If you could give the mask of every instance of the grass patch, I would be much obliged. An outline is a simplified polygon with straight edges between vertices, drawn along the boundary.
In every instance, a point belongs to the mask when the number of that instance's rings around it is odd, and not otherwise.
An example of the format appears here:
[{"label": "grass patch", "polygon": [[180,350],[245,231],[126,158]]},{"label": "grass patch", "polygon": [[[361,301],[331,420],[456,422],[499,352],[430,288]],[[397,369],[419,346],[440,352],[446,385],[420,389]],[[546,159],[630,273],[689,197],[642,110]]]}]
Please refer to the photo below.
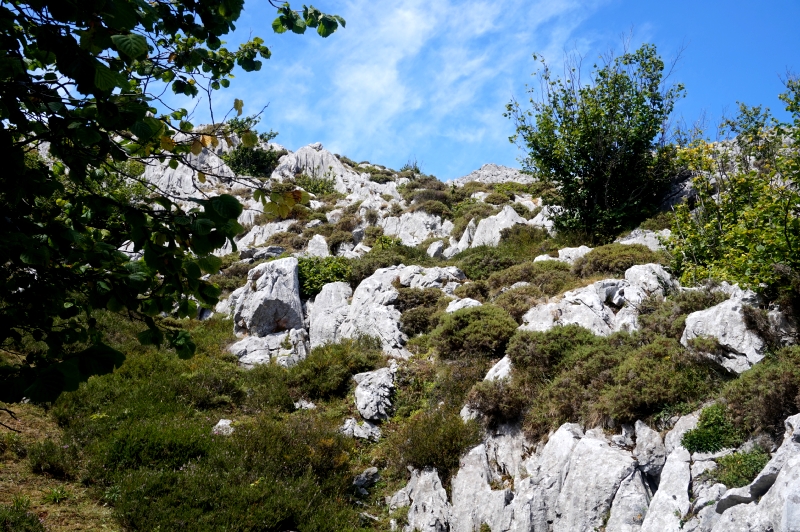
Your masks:
[{"label": "grass patch", "polygon": [[702,410],[697,427],[685,433],[682,438],[681,443],[689,452],[716,452],[726,448],[738,447],[744,440],[742,433],[734,426],[727,413],[724,405],[717,403]]},{"label": "grass patch", "polygon": [[738,452],[722,457],[717,460],[718,467],[709,473],[714,479],[729,488],[736,488],[745,486],[752,482],[755,478],[763,469],[769,461],[771,457],[768,453],[759,447],[757,447],[748,452]]}]

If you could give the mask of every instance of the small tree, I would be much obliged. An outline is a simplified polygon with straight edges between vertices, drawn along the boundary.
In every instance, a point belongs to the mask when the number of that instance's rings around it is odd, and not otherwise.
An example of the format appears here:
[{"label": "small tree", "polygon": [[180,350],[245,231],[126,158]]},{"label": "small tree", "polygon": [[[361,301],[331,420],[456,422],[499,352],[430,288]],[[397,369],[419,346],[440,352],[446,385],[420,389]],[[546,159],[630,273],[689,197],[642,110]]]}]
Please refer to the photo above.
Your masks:
[{"label": "small tree", "polygon": [[524,168],[555,188],[557,194],[544,198],[547,204],[560,206],[554,220],[556,230],[581,234],[596,242],[606,242],[622,230],[645,218],[659,202],[672,174],[673,149],[664,142],[665,124],[677,99],[683,95],[683,85],[665,86],[663,80],[664,64],[653,45],[643,45],[639,50],[608,60],[602,68],[594,67],[589,84],[581,84],[580,63],[568,61],[564,79],[555,79],[544,59],[540,70],[541,94],[530,99],[531,108],[525,111],[515,100],[508,104],[505,115],[516,123],[516,134],[510,138],[529,153],[522,161]]}]

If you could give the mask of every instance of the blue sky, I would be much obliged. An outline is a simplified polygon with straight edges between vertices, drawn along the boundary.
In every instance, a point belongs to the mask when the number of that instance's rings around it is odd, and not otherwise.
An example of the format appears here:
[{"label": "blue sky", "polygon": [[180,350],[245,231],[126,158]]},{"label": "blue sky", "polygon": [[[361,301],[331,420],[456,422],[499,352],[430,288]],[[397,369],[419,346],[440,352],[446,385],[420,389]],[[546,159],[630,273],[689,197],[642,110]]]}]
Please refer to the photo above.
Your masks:
[{"label": "blue sky", "polygon": [[[508,142],[514,125],[502,116],[505,104],[513,97],[526,101],[525,85],[534,69],[533,52],[541,53],[553,67],[562,65],[565,50],[578,50],[589,64],[609,49],[621,50],[622,35],[632,33],[632,47],[644,42],[654,43],[667,62],[684,49],[671,80],[685,84],[688,96],[675,109],[689,123],[704,114],[711,127],[725,114],[735,113],[737,101],[766,105],[780,115],[783,108],[777,98],[782,89],[781,78],[788,70],[800,74],[800,0],[727,1],[705,0],[551,0],[547,1],[377,0],[317,1],[316,8],[343,16],[348,26],[325,40],[313,33],[275,35],[270,27],[276,11],[264,0],[246,0],[244,13],[227,45],[231,48],[250,35],[263,37],[273,53],[260,72],[238,73],[230,89],[214,93],[216,110],[223,111],[236,97],[245,101],[245,113],[254,113],[269,103],[259,128],[280,131],[277,141],[291,149],[319,141],[327,148],[358,161],[367,160],[396,168],[415,158],[424,171],[445,180],[459,177],[489,162],[518,167],[519,150]],[[200,105],[196,111],[195,124],[209,120]]]}]

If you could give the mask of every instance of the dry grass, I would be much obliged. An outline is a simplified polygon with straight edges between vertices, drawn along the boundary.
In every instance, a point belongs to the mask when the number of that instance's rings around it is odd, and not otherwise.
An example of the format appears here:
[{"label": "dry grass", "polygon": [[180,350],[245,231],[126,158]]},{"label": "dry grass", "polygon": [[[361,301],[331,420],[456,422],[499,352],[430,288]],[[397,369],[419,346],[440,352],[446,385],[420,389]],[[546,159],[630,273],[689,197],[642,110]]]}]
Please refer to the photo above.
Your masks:
[{"label": "dry grass", "polygon": [[[32,512],[38,515],[48,531],[95,531],[99,530],[118,531],[123,529],[112,518],[112,509],[98,502],[90,495],[89,490],[79,482],[61,480],[33,473],[29,466],[27,458],[19,456],[13,449],[7,449],[0,457],[0,505],[10,505],[14,498],[22,496],[29,498]],[[0,413],[0,421],[12,428],[19,431],[18,436],[23,448],[47,438],[59,439],[61,430],[43,408],[29,404],[8,405],[18,418],[16,421],[4,412]],[[69,498],[58,504],[44,502],[45,495],[54,488],[61,488],[69,492]],[[0,426],[0,438],[10,438],[14,433]]]}]

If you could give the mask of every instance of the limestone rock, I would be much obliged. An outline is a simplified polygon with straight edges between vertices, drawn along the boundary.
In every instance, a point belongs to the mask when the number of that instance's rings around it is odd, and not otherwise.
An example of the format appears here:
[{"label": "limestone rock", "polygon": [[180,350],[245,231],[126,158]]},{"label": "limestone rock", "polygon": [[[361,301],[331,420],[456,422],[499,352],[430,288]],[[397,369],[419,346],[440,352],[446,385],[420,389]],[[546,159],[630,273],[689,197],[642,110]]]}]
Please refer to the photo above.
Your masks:
[{"label": "limestone rock", "polygon": [[641,532],[679,532],[681,528],[681,519],[690,511],[689,490],[691,479],[689,462],[690,458],[689,452],[682,447],[676,447],[668,456],[662,471],[659,486],[650,504],[645,518],[641,528]]},{"label": "limestone rock", "polygon": [[323,235],[317,234],[312,237],[307,246],[306,255],[312,257],[329,257],[330,255],[327,241]]},{"label": "limestone rock", "polygon": [[440,216],[421,211],[404,213],[398,217],[392,216],[381,219],[378,224],[383,227],[385,235],[398,237],[406,246],[417,246],[425,240],[434,237],[448,237],[454,225],[448,220],[443,221]]},{"label": "limestone rock", "polygon": [[334,282],[325,285],[309,307],[309,325],[310,347],[312,348],[329,343],[334,343],[340,340],[338,333],[341,326],[349,314],[349,306],[348,299],[352,296],[353,292],[348,282]]},{"label": "limestone rock", "polygon": [[427,248],[426,252],[429,257],[434,258],[438,258],[442,256],[445,246],[443,241],[439,240],[434,242]]},{"label": "limestone rock", "polygon": [[615,495],[611,507],[610,515],[605,530],[609,532],[636,532],[640,530],[646,514],[651,498],[650,492],[639,470],[634,470],[629,476],[623,479]]},{"label": "limestone rock", "polygon": [[435,469],[427,468],[421,472],[414,469],[405,490],[410,502],[408,516],[408,525],[404,528],[404,532],[448,532],[450,517],[450,506],[447,500],[447,494]]},{"label": "limestone rock", "polygon": [[244,248],[249,247],[257,247],[266,243],[272,235],[281,232],[285,232],[295,220],[283,220],[285,221],[272,222],[252,227],[246,234],[236,241],[238,247]]},{"label": "limestone rock", "polygon": [[470,451],[465,457],[460,460],[458,472],[452,482],[452,501],[450,527],[451,532],[471,532],[479,529],[482,524],[487,524],[494,530],[508,530],[508,519],[504,514],[504,510],[513,499],[513,493],[511,489],[493,490],[491,484],[493,477],[487,457],[485,444],[481,444]]},{"label": "limestone rock", "polygon": [[375,441],[379,440],[382,434],[379,427],[369,421],[363,421],[360,425],[355,418],[347,418],[342,426],[339,430],[344,436],[354,438],[365,439]]},{"label": "limestone rock", "polygon": [[257,336],[248,336],[229,347],[229,351],[239,359],[239,364],[246,369],[250,369],[257,365],[274,362],[286,367],[292,366],[305,359],[310,349],[308,345],[308,338],[305,329],[292,329],[288,331],[270,334],[261,337]]},{"label": "limestone rock", "polygon": [[493,184],[511,182],[526,184],[534,183],[535,178],[530,175],[521,173],[519,170],[500,165],[490,163],[482,165],[480,169],[476,170],[465,176],[450,181],[458,187],[462,187],[465,184],[472,181],[488,184]]},{"label": "limestone rock", "polygon": [[232,420],[226,419],[220,419],[217,423],[212,429],[212,434],[217,435],[222,435],[227,436],[233,434],[234,428],[232,425]]},{"label": "limestone rock", "polygon": [[263,336],[281,331],[304,328],[302,307],[299,296],[298,263],[296,258],[285,258],[261,264],[249,271],[247,283],[244,290],[238,294],[234,309],[234,331],[238,334],[248,334],[256,336]]},{"label": "limestone rock", "polygon": [[529,225],[547,230],[551,235],[554,231],[554,224],[551,217],[558,212],[559,208],[551,206],[544,206],[539,213],[527,222]]},{"label": "limestone rock", "polygon": [[664,444],[667,457],[671,454],[673,450],[681,446],[681,441],[685,433],[696,428],[698,423],[701,409],[690,414],[680,417],[671,430],[666,435],[664,439]]},{"label": "limestone rock", "polygon": [[747,293],[733,295],[730,299],[710,308],[689,314],[686,319],[686,325],[680,342],[687,346],[692,339],[700,337],[708,337],[716,339],[720,348],[717,353],[707,355],[729,371],[737,373],[742,373],[763,359],[766,348],[765,342],[755,333],[746,327],[742,308],[745,303],[745,298],[750,297]]},{"label": "limestone rock", "polygon": [[475,247],[484,245],[489,246],[497,246],[500,242],[502,230],[512,227],[517,224],[522,224],[526,222],[511,206],[506,205],[500,213],[486,218],[479,222],[473,238],[470,247]]},{"label": "limestone rock", "polygon": [[654,478],[658,478],[664,465],[666,458],[666,449],[659,434],[638,419],[635,424],[636,444],[633,455],[639,463],[639,467],[642,472]]},{"label": "limestone rock", "polygon": [[506,378],[510,376],[512,367],[511,366],[511,361],[508,355],[507,355],[502,358],[494,365],[490,369],[484,379],[486,381],[492,381]]},{"label": "limestone rock", "polygon": [[664,247],[661,243],[660,239],[668,239],[672,232],[668,229],[657,231],[638,229],[636,229],[628,235],[622,238],[616,240],[616,242],[626,245],[639,244],[643,245],[654,251],[658,251],[664,249]]},{"label": "limestone rock", "polygon": [[582,246],[573,248],[564,248],[559,250],[557,258],[546,254],[538,256],[534,258],[534,262],[549,260],[554,260],[572,265],[577,260],[590,252],[593,248],[583,245]]},{"label": "limestone rock", "polygon": [[451,301],[448,305],[445,311],[447,313],[452,313],[465,308],[470,308],[480,306],[482,306],[482,303],[476,300],[469,298],[462,298],[462,299]]},{"label": "limestone rock", "polygon": [[357,409],[364,419],[371,421],[387,420],[391,412],[392,405],[391,401],[394,390],[394,379],[397,367],[393,360],[391,366],[368,372],[356,374],[353,378],[357,384],[355,392],[355,401]]},{"label": "limestone rock", "polygon": [[353,486],[358,493],[363,496],[369,495],[367,489],[373,487],[381,478],[376,467],[370,467],[365,470],[354,478],[353,482]]}]

